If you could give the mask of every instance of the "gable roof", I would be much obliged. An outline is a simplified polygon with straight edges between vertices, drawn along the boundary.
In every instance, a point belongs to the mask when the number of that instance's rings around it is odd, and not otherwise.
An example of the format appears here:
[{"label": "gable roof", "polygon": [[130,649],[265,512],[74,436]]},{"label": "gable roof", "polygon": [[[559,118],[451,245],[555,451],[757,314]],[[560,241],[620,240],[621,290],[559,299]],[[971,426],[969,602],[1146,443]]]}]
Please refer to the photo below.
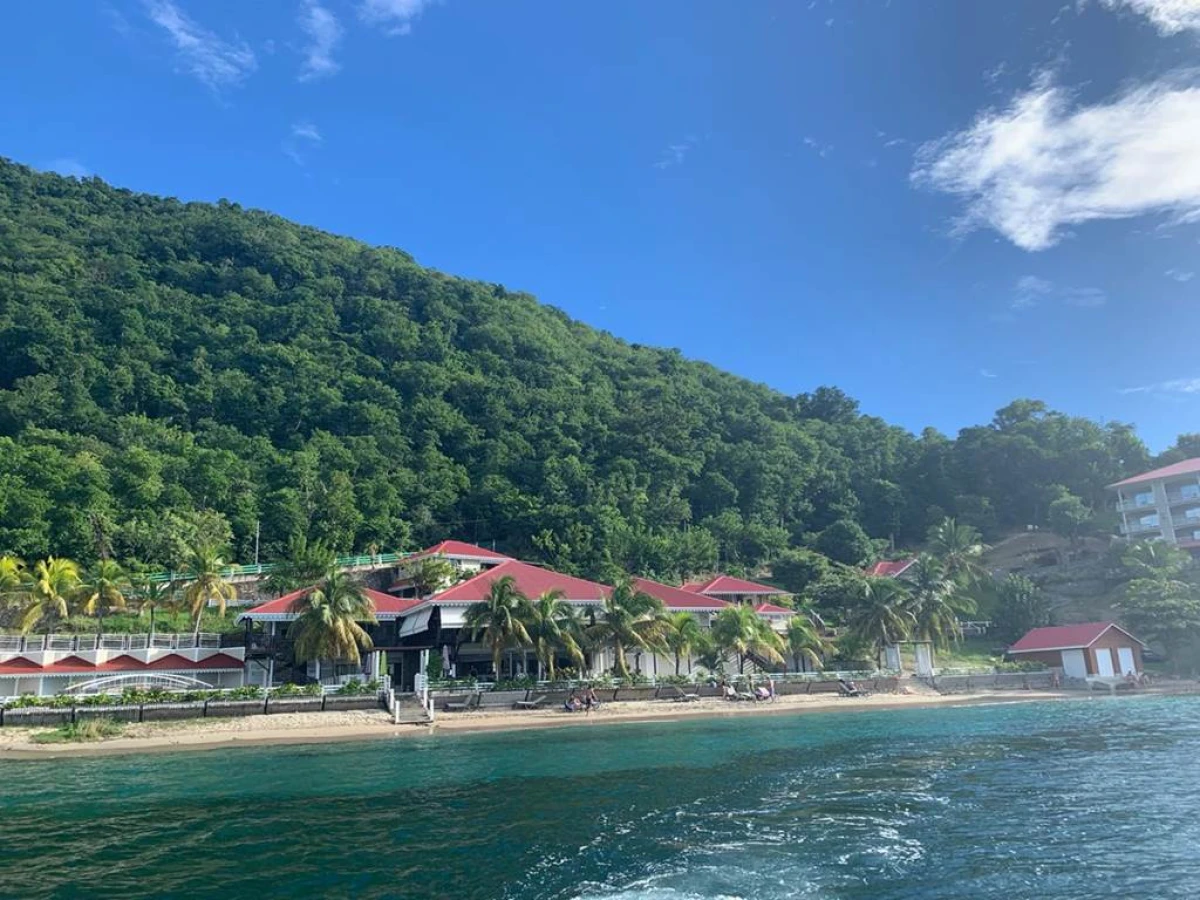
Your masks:
[{"label": "gable roof", "polygon": [[767,603],[762,603],[755,606],[755,611],[760,615],[791,615],[795,614],[795,610],[789,608]]},{"label": "gable roof", "polygon": [[719,574],[705,582],[691,583],[683,585],[683,590],[707,595],[780,595],[788,592],[777,588],[722,574]]},{"label": "gable roof", "polygon": [[512,558],[503,554],[479,546],[456,540],[444,540],[439,543],[416,552],[405,558],[402,562],[437,556],[484,562],[502,562]]},{"label": "gable roof", "polygon": [[631,580],[634,588],[658,599],[670,610],[718,610],[728,606],[728,602],[714,597],[705,596],[685,589],[664,584],[646,578],[635,577]]},{"label": "gable roof", "polygon": [[1111,621],[1036,628],[1031,630],[1009,648],[1007,652],[1011,654],[1071,649],[1083,649],[1089,647],[1110,629],[1115,628],[1137,643],[1144,646],[1144,643]]},{"label": "gable roof", "polygon": [[1189,459],[1124,479],[1108,486],[1109,490],[1144,482],[1190,474],[1200,474],[1200,457]]},{"label": "gable roof", "polygon": [[[237,617],[237,621],[244,619],[270,621],[290,621],[295,619],[296,615],[291,608],[294,602],[314,590],[317,586],[313,585],[281,596],[244,612]],[[400,598],[365,587],[364,592],[374,605],[376,618],[380,620],[394,619],[402,615],[418,603],[418,600]]]},{"label": "gable roof", "polygon": [[901,560],[883,560],[876,562],[865,571],[868,576],[879,577],[899,577],[915,563],[915,557]]},{"label": "gable roof", "polygon": [[425,601],[439,605],[476,603],[486,598],[493,582],[505,577],[511,577],[517,590],[529,598],[534,598],[548,591],[559,590],[563,592],[563,599],[574,602],[600,602],[612,590],[609,586],[545,569],[515,560],[508,560],[491,569],[484,571],[437,594]]}]

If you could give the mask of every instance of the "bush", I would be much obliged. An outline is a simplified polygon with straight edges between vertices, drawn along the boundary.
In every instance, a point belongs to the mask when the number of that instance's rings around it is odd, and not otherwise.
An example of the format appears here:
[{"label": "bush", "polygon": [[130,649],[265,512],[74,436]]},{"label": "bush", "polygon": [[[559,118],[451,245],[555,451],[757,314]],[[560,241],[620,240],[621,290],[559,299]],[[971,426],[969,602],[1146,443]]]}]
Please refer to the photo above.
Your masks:
[{"label": "bush", "polygon": [[378,680],[371,680],[364,683],[357,679],[351,679],[336,690],[337,695],[345,696],[368,695],[373,694],[378,692],[380,686]]},{"label": "bush", "polygon": [[64,725],[49,731],[35,733],[31,738],[34,743],[43,744],[77,742],[90,742],[118,736],[122,733],[124,726],[110,719],[98,718],[81,722]]},{"label": "bush", "polygon": [[504,679],[496,681],[494,685],[494,690],[499,691],[527,690],[536,686],[536,679],[531,676],[524,676],[516,678]]}]

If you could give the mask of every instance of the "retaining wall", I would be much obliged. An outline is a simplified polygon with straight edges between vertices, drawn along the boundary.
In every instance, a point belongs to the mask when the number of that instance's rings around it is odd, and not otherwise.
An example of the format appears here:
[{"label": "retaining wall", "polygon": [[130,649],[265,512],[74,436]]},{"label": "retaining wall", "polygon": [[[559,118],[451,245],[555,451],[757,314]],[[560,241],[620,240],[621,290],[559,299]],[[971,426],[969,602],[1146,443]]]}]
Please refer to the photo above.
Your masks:
[{"label": "retaining wall", "polygon": [[[234,717],[295,712],[310,712],[383,709],[381,698],[374,695],[358,695],[346,696],[328,695],[324,697],[267,698],[235,701],[215,700],[180,703],[160,703],[137,705],[85,706],[63,709],[34,708],[0,709],[0,727],[55,727],[71,723],[103,718],[124,722],[169,721],[209,717]],[[524,692],[516,692],[518,700],[524,696]]]}]

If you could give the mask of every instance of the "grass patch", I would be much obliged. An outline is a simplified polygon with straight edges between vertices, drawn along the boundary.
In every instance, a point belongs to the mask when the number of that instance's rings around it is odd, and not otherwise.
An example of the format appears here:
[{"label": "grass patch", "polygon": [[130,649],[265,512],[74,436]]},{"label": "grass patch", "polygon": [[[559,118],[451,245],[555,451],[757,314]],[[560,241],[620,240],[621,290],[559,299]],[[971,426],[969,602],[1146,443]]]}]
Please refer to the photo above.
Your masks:
[{"label": "grass patch", "polygon": [[82,743],[99,741],[120,736],[123,732],[123,724],[105,718],[98,718],[65,725],[46,731],[36,733],[31,736],[31,742],[38,744]]}]

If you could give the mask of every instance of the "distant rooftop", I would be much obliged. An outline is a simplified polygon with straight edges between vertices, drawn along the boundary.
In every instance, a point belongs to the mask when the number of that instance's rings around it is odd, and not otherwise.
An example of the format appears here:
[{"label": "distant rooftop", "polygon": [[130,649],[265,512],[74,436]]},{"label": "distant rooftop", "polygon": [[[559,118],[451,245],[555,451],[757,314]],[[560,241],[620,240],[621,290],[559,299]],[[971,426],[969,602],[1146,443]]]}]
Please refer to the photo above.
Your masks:
[{"label": "distant rooftop", "polygon": [[1111,489],[1147,482],[1187,475],[1200,475],[1200,458],[1193,458],[1127,478],[1123,480],[1108,486]]},{"label": "distant rooftop", "polygon": [[909,558],[898,560],[884,560],[878,561],[866,570],[866,575],[877,577],[898,577],[915,563],[915,558]]}]

